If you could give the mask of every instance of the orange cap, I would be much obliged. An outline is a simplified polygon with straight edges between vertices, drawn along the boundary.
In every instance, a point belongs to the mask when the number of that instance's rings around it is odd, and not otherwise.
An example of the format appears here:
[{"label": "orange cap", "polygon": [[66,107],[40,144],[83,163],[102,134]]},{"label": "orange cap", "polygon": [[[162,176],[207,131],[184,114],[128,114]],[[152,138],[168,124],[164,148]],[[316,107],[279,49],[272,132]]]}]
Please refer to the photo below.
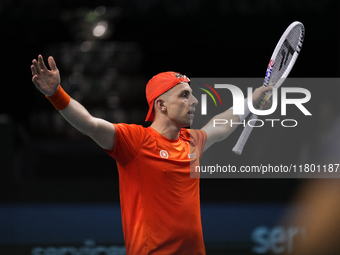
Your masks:
[{"label": "orange cap", "polygon": [[176,72],[162,72],[152,77],[149,81],[146,86],[146,98],[148,102],[149,108],[149,110],[146,118],[145,121],[152,121],[154,117],[153,109],[154,101],[157,97],[169,90],[175,86],[180,83],[185,82],[189,83],[190,82],[189,78],[184,75],[181,74]]}]

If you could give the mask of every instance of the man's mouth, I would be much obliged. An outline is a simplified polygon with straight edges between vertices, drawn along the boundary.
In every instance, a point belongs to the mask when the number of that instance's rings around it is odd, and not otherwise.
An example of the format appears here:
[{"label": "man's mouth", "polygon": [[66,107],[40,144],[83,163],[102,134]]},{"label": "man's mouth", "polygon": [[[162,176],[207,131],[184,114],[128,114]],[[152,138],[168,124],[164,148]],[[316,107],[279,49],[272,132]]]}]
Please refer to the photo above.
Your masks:
[{"label": "man's mouth", "polygon": [[194,114],[195,110],[192,110],[188,111],[188,114],[192,115],[190,116],[194,116]]}]

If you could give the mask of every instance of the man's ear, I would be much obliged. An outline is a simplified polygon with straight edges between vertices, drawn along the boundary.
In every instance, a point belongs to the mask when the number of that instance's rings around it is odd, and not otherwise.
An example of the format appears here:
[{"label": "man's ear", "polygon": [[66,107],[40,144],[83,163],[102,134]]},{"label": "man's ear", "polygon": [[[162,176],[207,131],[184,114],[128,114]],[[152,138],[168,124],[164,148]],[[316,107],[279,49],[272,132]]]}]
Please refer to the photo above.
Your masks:
[{"label": "man's ear", "polygon": [[166,107],[164,99],[160,98],[157,98],[155,102],[155,108],[156,108],[162,112],[166,111]]}]

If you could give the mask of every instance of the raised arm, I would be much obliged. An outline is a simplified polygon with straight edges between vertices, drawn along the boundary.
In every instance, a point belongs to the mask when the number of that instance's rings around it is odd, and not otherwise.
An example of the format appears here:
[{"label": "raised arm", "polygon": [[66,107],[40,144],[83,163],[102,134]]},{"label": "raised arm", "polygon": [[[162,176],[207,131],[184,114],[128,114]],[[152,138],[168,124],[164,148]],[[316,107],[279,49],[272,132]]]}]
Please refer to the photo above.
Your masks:
[{"label": "raised arm", "polygon": [[[232,126],[228,124],[220,125],[216,125],[214,128],[214,119],[220,119],[227,120],[229,124],[231,121],[234,123],[241,121],[238,115],[233,115],[233,109],[229,109],[215,116],[202,128],[207,134],[207,140],[204,147],[204,151],[210,147],[212,145],[217,142],[219,142],[223,140],[229,136],[237,127],[239,125],[232,125]],[[260,100],[262,95],[266,92],[272,89],[271,87],[259,87],[254,91],[252,96],[253,100],[253,105],[256,105],[259,100]]]},{"label": "raised arm", "polygon": [[[74,127],[84,134],[92,138],[98,145],[107,150],[113,150],[114,144],[115,129],[113,125],[105,120],[93,117],[81,104],[70,97],[69,103],[63,107],[59,111],[64,118]],[[46,96],[51,97],[62,90],[60,86],[60,75],[53,57],[48,57],[48,62],[50,70],[46,68],[42,55],[38,55],[38,61],[34,59],[31,66],[32,80],[38,90]]]}]

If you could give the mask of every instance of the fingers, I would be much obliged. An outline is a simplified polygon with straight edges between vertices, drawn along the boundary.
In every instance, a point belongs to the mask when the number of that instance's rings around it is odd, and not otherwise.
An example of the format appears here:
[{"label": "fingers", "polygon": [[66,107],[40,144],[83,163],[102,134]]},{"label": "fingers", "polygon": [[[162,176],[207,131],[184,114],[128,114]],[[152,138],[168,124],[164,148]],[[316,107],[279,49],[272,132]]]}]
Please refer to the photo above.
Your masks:
[{"label": "fingers", "polygon": [[32,63],[31,68],[32,77],[33,76],[37,74],[37,73],[36,69]]},{"label": "fingers", "polygon": [[40,74],[42,71],[47,70],[47,69],[43,60],[42,54],[38,56],[38,62],[35,58],[32,62],[33,66],[31,66],[32,75],[36,74]]},{"label": "fingers", "polygon": [[48,59],[48,63],[50,68],[51,68],[52,71],[56,71],[57,69],[57,67],[53,57],[51,55]]},{"label": "fingers", "polygon": [[32,78],[32,82],[37,86],[38,84],[37,79],[38,77],[36,69],[34,66],[35,65],[31,65]]},{"label": "fingers", "polygon": [[258,88],[263,91],[261,92],[264,93],[272,90],[273,88],[274,87],[270,86],[267,87],[262,86]]},{"label": "fingers", "polygon": [[42,55],[39,55],[38,58],[38,64],[40,68],[40,69],[45,70],[47,69],[43,60],[43,59]]},{"label": "fingers", "polygon": [[262,110],[266,110],[270,109],[270,108],[272,104],[271,100],[266,100],[263,104],[261,108]]},{"label": "fingers", "polygon": [[34,74],[40,74],[40,70],[38,62],[34,59],[32,62],[33,65],[31,67],[32,73],[32,75],[34,70]]},{"label": "fingers", "polygon": [[37,88],[40,87],[40,83],[38,75],[33,75],[32,80],[32,81]]}]

